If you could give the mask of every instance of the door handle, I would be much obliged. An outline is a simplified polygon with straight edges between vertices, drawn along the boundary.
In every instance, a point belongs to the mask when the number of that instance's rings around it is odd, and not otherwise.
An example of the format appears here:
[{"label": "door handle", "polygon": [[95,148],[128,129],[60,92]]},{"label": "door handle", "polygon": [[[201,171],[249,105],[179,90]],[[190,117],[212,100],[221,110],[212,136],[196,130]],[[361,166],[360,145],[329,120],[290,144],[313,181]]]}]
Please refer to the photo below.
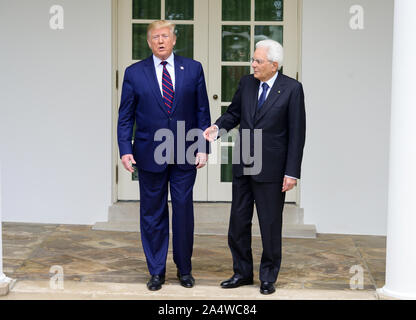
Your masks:
[{"label": "door handle", "polygon": [[213,97],[214,100],[217,100],[218,99],[218,95],[216,94],[214,94]]}]

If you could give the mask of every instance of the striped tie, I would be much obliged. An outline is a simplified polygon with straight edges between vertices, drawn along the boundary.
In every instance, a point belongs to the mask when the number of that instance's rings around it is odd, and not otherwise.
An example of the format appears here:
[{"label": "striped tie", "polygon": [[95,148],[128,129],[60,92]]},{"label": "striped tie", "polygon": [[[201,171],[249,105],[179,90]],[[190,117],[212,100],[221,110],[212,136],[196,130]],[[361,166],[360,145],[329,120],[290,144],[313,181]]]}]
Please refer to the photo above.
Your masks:
[{"label": "striped tie", "polygon": [[165,104],[167,108],[168,113],[172,112],[173,101],[174,97],[174,90],[172,80],[168,71],[166,67],[167,62],[165,61],[160,62],[163,66],[162,82],[163,98]]}]

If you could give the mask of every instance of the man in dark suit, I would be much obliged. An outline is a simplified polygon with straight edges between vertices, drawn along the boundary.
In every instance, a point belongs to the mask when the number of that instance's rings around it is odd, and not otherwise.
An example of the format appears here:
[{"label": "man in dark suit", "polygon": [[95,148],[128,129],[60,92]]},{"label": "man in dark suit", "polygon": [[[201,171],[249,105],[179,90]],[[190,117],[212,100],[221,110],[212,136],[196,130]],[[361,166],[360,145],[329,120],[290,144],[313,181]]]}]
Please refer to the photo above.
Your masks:
[{"label": "man in dark suit", "polygon": [[[234,156],[243,160],[233,166],[232,203],[228,238],[233,260],[234,276],[220,284],[224,288],[232,288],[253,283],[253,263],[251,247],[251,226],[254,202],[257,208],[263,247],[259,276],[261,282],[260,293],[269,294],[275,291],[274,284],[277,278],[281,263],[281,244],[282,214],[286,192],[293,188],[300,177],[302,156],[305,138],[305,118],[304,95],[301,83],[278,72],[282,65],[283,57],[283,48],[277,41],[265,40],[257,43],[252,62],[254,74],[243,77],[228,109],[213,125],[205,130],[204,135],[208,141],[213,141],[223,130],[227,132],[239,124],[240,148],[235,148]],[[243,162],[252,155],[244,155],[244,149],[249,150],[252,154],[259,147],[260,155],[254,156],[254,165]],[[258,143],[254,139],[257,129],[261,129],[262,139]],[[251,137],[248,142],[245,136]]]},{"label": "man in dark suit", "polygon": [[[129,172],[133,172],[132,164],[137,166],[140,190],[140,226],[142,243],[151,277],[147,285],[149,290],[159,290],[165,281],[166,263],[169,241],[168,184],[170,188],[172,207],[172,224],[173,258],[177,268],[177,275],[182,286],[189,288],[193,286],[195,281],[191,273],[191,259],[193,248],[194,222],[193,203],[193,188],[196,176],[196,169],[203,167],[207,160],[207,143],[204,139],[202,133],[210,124],[209,105],[202,66],[199,62],[172,54],[176,40],[173,24],[164,20],[151,23],[148,28],[148,44],[154,54],[148,58],[130,66],[125,71],[118,121],[118,140],[120,155],[123,165]],[[136,126],[133,147],[131,142],[134,122]]]}]

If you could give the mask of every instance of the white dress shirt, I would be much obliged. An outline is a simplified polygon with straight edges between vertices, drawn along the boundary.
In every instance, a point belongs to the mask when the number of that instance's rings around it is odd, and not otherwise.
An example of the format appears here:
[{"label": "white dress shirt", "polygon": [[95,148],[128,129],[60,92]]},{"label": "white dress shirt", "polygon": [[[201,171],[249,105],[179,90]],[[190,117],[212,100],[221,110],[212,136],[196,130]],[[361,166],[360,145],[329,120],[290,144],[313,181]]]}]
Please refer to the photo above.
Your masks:
[{"label": "white dress shirt", "polygon": [[[161,65],[162,60],[157,57],[153,54],[153,59],[157,78],[161,93],[162,97],[163,96],[162,83],[163,65]],[[175,92],[175,77],[174,58],[174,54],[172,53],[165,61],[167,62],[166,66],[167,70],[169,73],[172,80],[172,82]]]},{"label": "white dress shirt", "polygon": [[259,99],[263,91],[263,86],[262,88],[263,83],[267,83],[269,87],[266,94],[266,100],[268,96],[271,90],[270,90],[273,86],[276,79],[277,79],[278,73],[277,71],[276,73],[272,78],[267,81],[263,82],[260,82],[258,95],[258,99]]}]

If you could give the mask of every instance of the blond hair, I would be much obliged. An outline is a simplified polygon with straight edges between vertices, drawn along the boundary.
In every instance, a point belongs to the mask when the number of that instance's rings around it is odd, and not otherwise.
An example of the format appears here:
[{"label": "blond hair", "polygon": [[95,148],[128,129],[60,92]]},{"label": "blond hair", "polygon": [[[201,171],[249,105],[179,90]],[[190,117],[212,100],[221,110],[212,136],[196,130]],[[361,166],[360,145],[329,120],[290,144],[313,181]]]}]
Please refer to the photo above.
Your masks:
[{"label": "blond hair", "polygon": [[158,20],[149,24],[147,30],[147,35],[148,39],[152,30],[159,29],[167,27],[171,29],[170,30],[175,37],[175,24],[171,22],[164,20]]}]

